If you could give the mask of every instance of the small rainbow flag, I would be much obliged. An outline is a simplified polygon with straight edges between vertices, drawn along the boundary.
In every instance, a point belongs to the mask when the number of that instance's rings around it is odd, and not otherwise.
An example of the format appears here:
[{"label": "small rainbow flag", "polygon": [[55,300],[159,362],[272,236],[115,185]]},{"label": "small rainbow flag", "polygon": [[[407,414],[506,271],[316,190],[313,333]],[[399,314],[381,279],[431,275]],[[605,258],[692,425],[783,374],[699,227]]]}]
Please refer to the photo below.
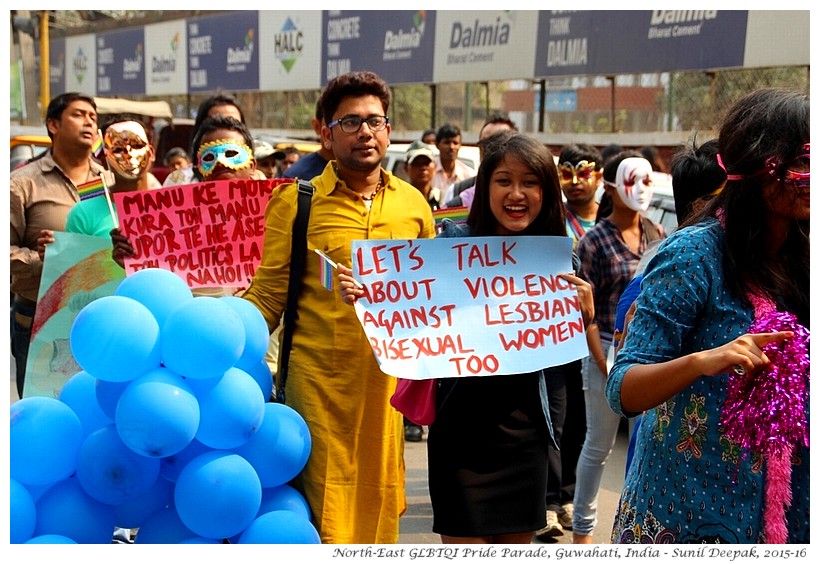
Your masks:
[{"label": "small rainbow flag", "polygon": [[469,213],[469,208],[465,206],[459,207],[445,208],[432,211],[434,219],[437,228],[440,228],[443,219],[450,219],[457,223],[465,223]]},{"label": "small rainbow flag", "polygon": [[105,193],[105,185],[101,176],[97,176],[95,179],[79,185],[77,187],[81,201],[102,195]]},{"label": "small rainbow flag", "polygon": [[92,147],[92,153],[95,158],[100,158],[102,153],[103,145],[103,137],[101,131],[102,130],[98,130],[98,135]]},{"label": "small rainbow flag", "polygon": [[319,255],[320,265],[320,281],[324,288],[329,291],[333,291],[333,277],[334,263],[327,260],[322,254]]}]

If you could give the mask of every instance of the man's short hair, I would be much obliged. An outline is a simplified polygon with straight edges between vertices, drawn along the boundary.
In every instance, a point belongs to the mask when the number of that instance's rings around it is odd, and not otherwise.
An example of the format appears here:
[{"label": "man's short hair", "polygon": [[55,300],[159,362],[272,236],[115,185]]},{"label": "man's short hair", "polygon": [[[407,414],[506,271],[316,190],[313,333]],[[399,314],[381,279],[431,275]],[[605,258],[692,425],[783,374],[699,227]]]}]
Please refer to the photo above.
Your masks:
[{"label": "man's short hair", "polygon": [[518,131],[517,125],[507,115],[498,113],[492,115],[486,119],[479,132],[479,136],[486,126],[493,124],[503,124],[507,125],[510,129],[514,131]]},{"label": "man's short hair", "polygon": [[373,95],[381,101],[383,111],[386,116],[391,100],[391,93],[387,84],[380,76],[370,71],[354,71],[337,76],[331,80],[324,90],[321,97],[324,119],[329,123],[332,119],[342,100],[347,97],[358,97],[368,95]]},{"label": "man's short hair", "polygon": [[212,107],[219,106],[234,106],[238,111],[241,118],[241,122],[245,124],[245,117],[239,102],[233,97],[228,94],[223,93],[219,93],[205,99],[198,108],[196,118],[195,117],[194,129],[197,129],[201,124],[203,120],[207,118]]},{"label": "man's short hair", "polygon": [[562,148],[558,159],[559,163],[569,162],[574,165],[581,161],[594,162],[596,163],[595,169],[599,171],[603,169],[604,161],[600,151],[592,145],[586,144],[570,144]]},{"label": "man's short hair", "polygon": [[[93,107],[96,112],[97,108],[93,96],[79,92],[68,92],[59,95],[51,100],[47,108],[45,121],[54,120],[60,120],[63,112],[73,102],[79,100],[89,103]],[[53,137],[49,131],[49,137]]]},{"label": "man's short hair", "polygon": [[438,144],[443,140],[461,136],[461,131],[459,127],[454,124],[446,123],[437,130],[436,135],[436,143]]}]

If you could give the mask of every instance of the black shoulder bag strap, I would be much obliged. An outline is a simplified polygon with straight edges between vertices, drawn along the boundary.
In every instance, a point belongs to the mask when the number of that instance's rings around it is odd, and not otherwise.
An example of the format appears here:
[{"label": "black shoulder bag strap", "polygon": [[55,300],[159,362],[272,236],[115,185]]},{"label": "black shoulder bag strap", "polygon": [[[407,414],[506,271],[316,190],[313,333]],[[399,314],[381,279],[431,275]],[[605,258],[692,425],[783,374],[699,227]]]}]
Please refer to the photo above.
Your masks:
[{"label": "black shoulder bag strap", "polygon": [[303,278],[307,249],[307,227],[310,214],[311,200],[315,189],[309,181],[297,180],[298,190],[297,211],[292,230],[292,243],[287,300],[284,315],[283,338],[278,362],[279,374],[275,399],[277,403],[285,404],[285,388],[288,371],[288,363],[296,319],[297,304]]}]

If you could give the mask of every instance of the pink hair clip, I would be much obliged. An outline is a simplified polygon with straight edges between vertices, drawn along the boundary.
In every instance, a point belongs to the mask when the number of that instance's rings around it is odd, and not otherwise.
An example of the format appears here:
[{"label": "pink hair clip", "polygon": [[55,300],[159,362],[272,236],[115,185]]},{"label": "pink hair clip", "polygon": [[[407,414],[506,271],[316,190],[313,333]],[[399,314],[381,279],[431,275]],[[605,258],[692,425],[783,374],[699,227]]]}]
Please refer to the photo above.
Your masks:
[{"label": "pink hair clip", "polygon": [[718,153],[716,156],[717,163],[724,172],[727,172],[727,180],[741,180],[745,178],[745,175],[735,174],[728,174],[726,167],[723,162],[721,155]]}]

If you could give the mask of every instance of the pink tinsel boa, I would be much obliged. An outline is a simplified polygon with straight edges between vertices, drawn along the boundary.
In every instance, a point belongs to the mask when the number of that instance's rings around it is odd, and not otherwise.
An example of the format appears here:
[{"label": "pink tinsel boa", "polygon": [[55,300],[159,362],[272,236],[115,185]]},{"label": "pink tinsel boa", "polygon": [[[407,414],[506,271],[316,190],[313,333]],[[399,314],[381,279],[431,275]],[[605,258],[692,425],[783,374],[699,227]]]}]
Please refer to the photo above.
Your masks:
[{"label": "pink tinsel boa", "polygon": [[749,453],[762,454],[767,462],[764,495],[764,538],[767,543],[780,544],[787,542],[786,509],[791,506],[792,496],[791,487],[792,453],[799,446],[809,446],[809,432],[806,412],[809,390],[809,330],[798,323],[795,315],[777,311],[770,300],[752,294],[750,298],[755,308],[755,317],[748,333],[763,333],[787,330],[794,332],[794,337],[765,345],[762,349],[770,361],[769,365],[750,374],[738,375],[731,372],[727,390],[727,398],[721,414],[721,424],[727,437],[740,446],[746,457]]}]

